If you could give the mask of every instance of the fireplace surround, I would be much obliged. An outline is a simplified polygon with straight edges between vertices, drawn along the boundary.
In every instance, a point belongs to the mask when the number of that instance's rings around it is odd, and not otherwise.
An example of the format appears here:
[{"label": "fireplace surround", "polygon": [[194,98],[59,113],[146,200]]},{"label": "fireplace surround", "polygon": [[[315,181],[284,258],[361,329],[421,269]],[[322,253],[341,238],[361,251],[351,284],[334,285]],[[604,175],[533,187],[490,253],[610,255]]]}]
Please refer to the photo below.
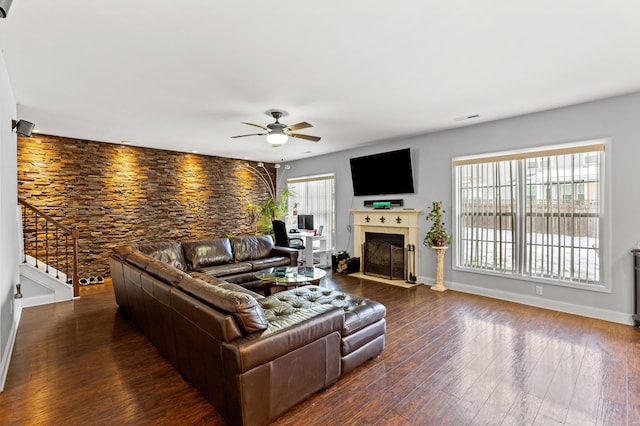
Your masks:
[{"label": "fireplace surround", "polygon": [[[353,238],[354,256],[363,259],[363,245],[366,239],[366,233],[387,234],[395,234],[403,236],[403,252],[409,244],[418,247],[419,237],[418,215],[422,212],[418,210],[393,209],[387,210],[361,210],[351,209],[350,212],[353,216]],[[385,278],[367,275],[368,278],[383,282],[390,281],[404,282],[404,278],[390,280]],[[414,268],[416,274],[420,271],[419,266],[419,257],[416,252]],[[361,261],[361,268],[360,272],[363,273],[363,262]]]}]

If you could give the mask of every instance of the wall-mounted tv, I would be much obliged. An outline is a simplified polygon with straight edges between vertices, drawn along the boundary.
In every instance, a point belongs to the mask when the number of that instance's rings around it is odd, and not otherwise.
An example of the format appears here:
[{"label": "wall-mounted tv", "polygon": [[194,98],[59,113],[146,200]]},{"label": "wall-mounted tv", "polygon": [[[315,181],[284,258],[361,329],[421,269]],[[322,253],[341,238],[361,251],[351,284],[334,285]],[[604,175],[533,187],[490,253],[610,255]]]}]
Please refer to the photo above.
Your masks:
[{"label": "wall-mounted tv", "polygon": [[414,187],[410,149],[405,149],[360,157],[350,159],[351,170],[354,194],[356,196],[414,193]]}]

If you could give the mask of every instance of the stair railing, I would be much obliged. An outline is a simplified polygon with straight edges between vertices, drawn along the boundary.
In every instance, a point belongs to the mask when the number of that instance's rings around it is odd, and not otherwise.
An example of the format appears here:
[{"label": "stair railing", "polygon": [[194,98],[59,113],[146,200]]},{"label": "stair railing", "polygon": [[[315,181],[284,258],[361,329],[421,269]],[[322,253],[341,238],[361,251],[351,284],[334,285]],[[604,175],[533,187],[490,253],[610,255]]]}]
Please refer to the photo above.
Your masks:
[{"label": "stair railing", "polygon": [[[43,212],[23,199],[19,197],[18,202],[23,206],[22,210],[23,262],[27,263],[27,251],[35,260],[35,267],[40,268],[39,262],[44,264],[45,272],[49,273],[50,256],[54,259],[52,266],[56,272],[56,278],[60,279],[59,272],[64,272],[67,278],[67,284],[72,284],[74,297],[79,297],[78,254],[78,243],[79,233],[77,228],[70,229],[49,215]],[[72,249],[72,255],[69,254],[69,245]],[[71,267],[73,274],[68,274]],[[60,253],[61,247],[64,253]]]}]

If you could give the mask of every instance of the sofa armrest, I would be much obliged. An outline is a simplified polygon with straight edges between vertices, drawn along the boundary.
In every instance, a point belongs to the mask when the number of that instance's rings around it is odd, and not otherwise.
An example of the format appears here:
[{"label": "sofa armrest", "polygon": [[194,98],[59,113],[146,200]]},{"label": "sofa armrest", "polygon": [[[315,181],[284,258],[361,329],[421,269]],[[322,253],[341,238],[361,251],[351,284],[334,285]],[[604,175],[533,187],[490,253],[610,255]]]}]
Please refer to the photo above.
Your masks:
[{"label": "sofa armrest", "polygon": [[299,310],[282,321],[272,321],[266,331],[256,332],[242,338],[223,343],[223,353],[225,368],[240,374],[267,363],[332,333],[342,330],[344,319],[344,311],[338,308],[325,305]]},{"label": "sofa armrest", "polygon": [[271,253],[272,256],[281,256],[290,258],[290,266],[296,266],[299,253],[297,249],[286,247],[274,246]]}]

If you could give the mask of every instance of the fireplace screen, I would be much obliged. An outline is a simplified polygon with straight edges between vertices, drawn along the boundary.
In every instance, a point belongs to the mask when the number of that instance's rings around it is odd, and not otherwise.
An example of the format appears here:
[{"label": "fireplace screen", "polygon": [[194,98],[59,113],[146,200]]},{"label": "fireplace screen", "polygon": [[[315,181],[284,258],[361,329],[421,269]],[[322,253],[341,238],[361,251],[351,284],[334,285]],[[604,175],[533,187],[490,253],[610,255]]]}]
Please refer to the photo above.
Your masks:
[{"label": "fireplace screen", "polygon": [[363,273],[369,275],[389,279],[405,279],[405,264],[404,241],[404,235],[394,234],[371,233],[367,232],[365,235],[365,242],[363,245]]}]

